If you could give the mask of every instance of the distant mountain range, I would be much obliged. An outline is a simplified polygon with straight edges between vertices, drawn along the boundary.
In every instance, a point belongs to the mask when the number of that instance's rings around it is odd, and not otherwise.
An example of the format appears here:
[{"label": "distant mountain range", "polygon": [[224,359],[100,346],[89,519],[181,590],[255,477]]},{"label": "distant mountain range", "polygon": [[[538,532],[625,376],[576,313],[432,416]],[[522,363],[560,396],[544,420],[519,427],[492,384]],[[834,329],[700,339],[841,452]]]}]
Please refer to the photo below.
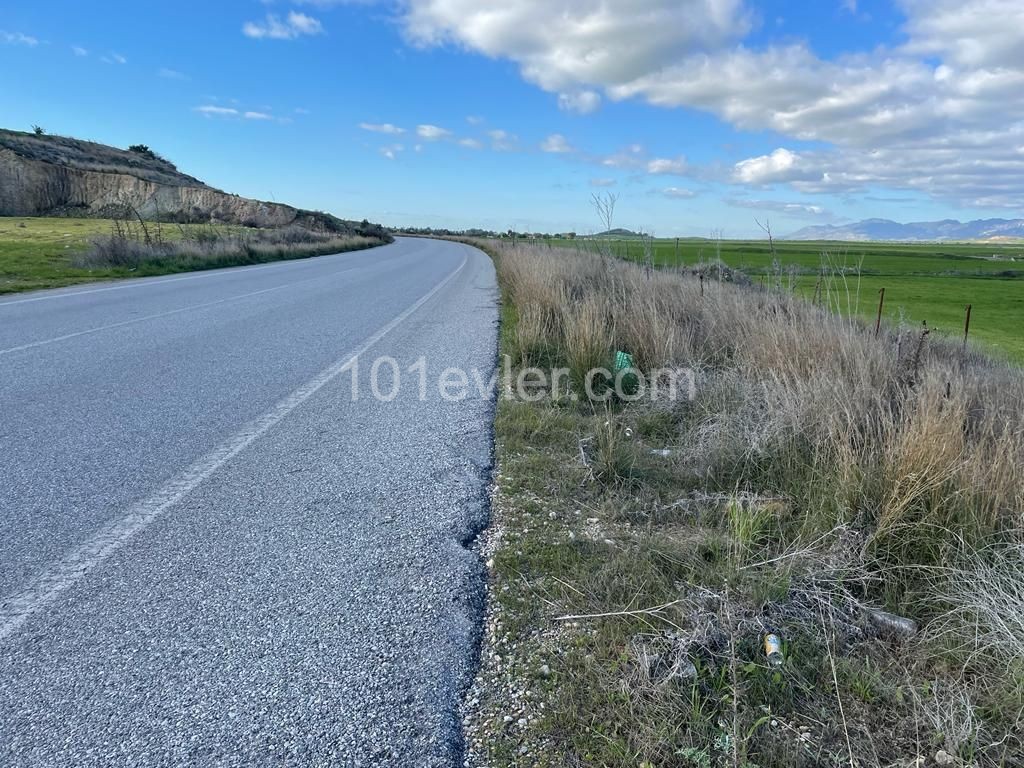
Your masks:
[{"label": "distant mountain range", "polygon": [[794,240],[877,241],[991,241],[1024,239],[1024,219],[996,219],[973,220],[966,223],[951,219],[929,222],[900,223],[885,219],[870,219],[843,225],[809,226],[791,234],[785,239]]}]

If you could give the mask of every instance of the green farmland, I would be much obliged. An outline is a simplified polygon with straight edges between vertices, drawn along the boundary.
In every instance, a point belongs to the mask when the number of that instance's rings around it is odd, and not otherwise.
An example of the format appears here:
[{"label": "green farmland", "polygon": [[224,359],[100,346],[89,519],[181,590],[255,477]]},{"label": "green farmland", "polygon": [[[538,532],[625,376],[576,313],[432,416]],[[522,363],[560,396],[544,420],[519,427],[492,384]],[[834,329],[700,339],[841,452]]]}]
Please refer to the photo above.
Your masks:
[{"label": "green farmland", "polygon": [[[692,266],[720,258],[722,262],[749,275],[753,281],[783,285],[810,297],[818,292],[837,310],[875,318],[880,289],[885,288],[885,317],[890,323],[927,324],[950,338],[962,337],[966,304],[972,304],[970,338],[998,354],[1024,363],[1024,243],[1006,244],[953,243],[923,244],[776,241],[774,259],[767,241],[715,241],[703,239],[655,240],[654,261],[659,267]],[[603,241],[618,256],[640,262],[644,257],[643,244],[638,240]],[[551,241],[552,245],[583,249],[597,247],[593,239]]]}]

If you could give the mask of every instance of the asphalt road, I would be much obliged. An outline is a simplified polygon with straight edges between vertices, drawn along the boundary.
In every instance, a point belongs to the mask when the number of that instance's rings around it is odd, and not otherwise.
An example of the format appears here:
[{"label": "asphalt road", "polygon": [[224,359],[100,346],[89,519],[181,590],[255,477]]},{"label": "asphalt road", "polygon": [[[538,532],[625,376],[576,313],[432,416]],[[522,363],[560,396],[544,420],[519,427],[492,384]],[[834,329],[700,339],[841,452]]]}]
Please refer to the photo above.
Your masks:
[{"label": "asphalt road", "polygon": [[[486,522],[494,401],[471,383],[468,400],[449,402],[436,389],[442,370],[451,366],[489,378],[495,363],[497,315],[494,270],[485,255],[464,245],[409,239],[375,250],[244,268],[89,286],[0,298],[0,766],[232,765],[450,766],[461,759],[458,694],[472,673],[483,593],[482,565],[464,546]],[[389,403],[372,396],[370,369],[380,355],[395,358],[400,384]],[[392,395],[394,367],[379,365],[378,392]],[[424,368],[407,371],[423,356]]]}]

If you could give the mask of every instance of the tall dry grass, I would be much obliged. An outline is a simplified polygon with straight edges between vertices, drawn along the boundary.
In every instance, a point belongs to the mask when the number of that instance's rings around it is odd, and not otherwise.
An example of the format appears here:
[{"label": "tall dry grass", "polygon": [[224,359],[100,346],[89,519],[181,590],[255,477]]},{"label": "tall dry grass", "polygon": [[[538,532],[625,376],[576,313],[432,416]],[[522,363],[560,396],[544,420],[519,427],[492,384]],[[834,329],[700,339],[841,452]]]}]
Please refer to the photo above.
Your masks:
[{"label": "tall dry grass", "polygon": [[[917,328],[888,328],[878,337],[858,319],[819,307],[784,290],[744,287],[671,270],[653,271],[600,254],[492,243],[502,286],[519,312],[517,351],[523,365],[569,364],[576,386],[586,367],[609,366],[615,349],[630,351],[641,370],[685,365],[698,373],[697,401],[677,405],[677,469],[701,478],[707,490],[779,494],[793,500],[799,522],[788,531],[795,547],[841,525],[855,528],[864,538],[857,565],[876,574],[877,592],[870,597],[925,621],[942,615],[945,635],[984,637],[983,648],[999,647],[1007,658],[1020,659],[1024,649],[1018,616],[1024,615],[1024,597],[1013,583],[1007,560],[982,556],[996,545],[1015,551],[1024,544],[1024,377],[1020,370],[935,339]],[[966,612],[961,604],[994,582],[1002,585],[998,595]],[[955,580],[947,565],[958,562]]]},{"label": "tall dry grass", "polygon": [[172,239],[162,236],[166,226],[156,222],[147,225],[117,222],[111,235],[94,238],[90,248],[74,257],[73,264],[84,269],[115,268],[201,269],[249,264],[364,249],[385,243],[383,239],[354,234],[347,235],[329,232],[320,232],[297,226],[258,229],[222,228],[211,226],[181,231],[181,237]]}]

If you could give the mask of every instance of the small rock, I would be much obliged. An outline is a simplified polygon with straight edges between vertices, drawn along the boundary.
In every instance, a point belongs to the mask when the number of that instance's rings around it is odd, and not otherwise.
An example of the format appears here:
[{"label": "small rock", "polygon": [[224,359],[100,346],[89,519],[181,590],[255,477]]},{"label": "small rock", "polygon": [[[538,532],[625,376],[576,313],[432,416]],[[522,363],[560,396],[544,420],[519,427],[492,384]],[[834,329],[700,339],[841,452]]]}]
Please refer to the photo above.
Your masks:
[{"label": "small rock", "polygon": [[540,667],[539,673],[540,671],[541,676],[546,678],[550,676],[551,672],[549,665],[545,664]]},{"label": "small rock", "polygon": [[935,756],[935,762],[941,766],[954,765],[956,762],[956,758],[944,750],[939,750]]}]

